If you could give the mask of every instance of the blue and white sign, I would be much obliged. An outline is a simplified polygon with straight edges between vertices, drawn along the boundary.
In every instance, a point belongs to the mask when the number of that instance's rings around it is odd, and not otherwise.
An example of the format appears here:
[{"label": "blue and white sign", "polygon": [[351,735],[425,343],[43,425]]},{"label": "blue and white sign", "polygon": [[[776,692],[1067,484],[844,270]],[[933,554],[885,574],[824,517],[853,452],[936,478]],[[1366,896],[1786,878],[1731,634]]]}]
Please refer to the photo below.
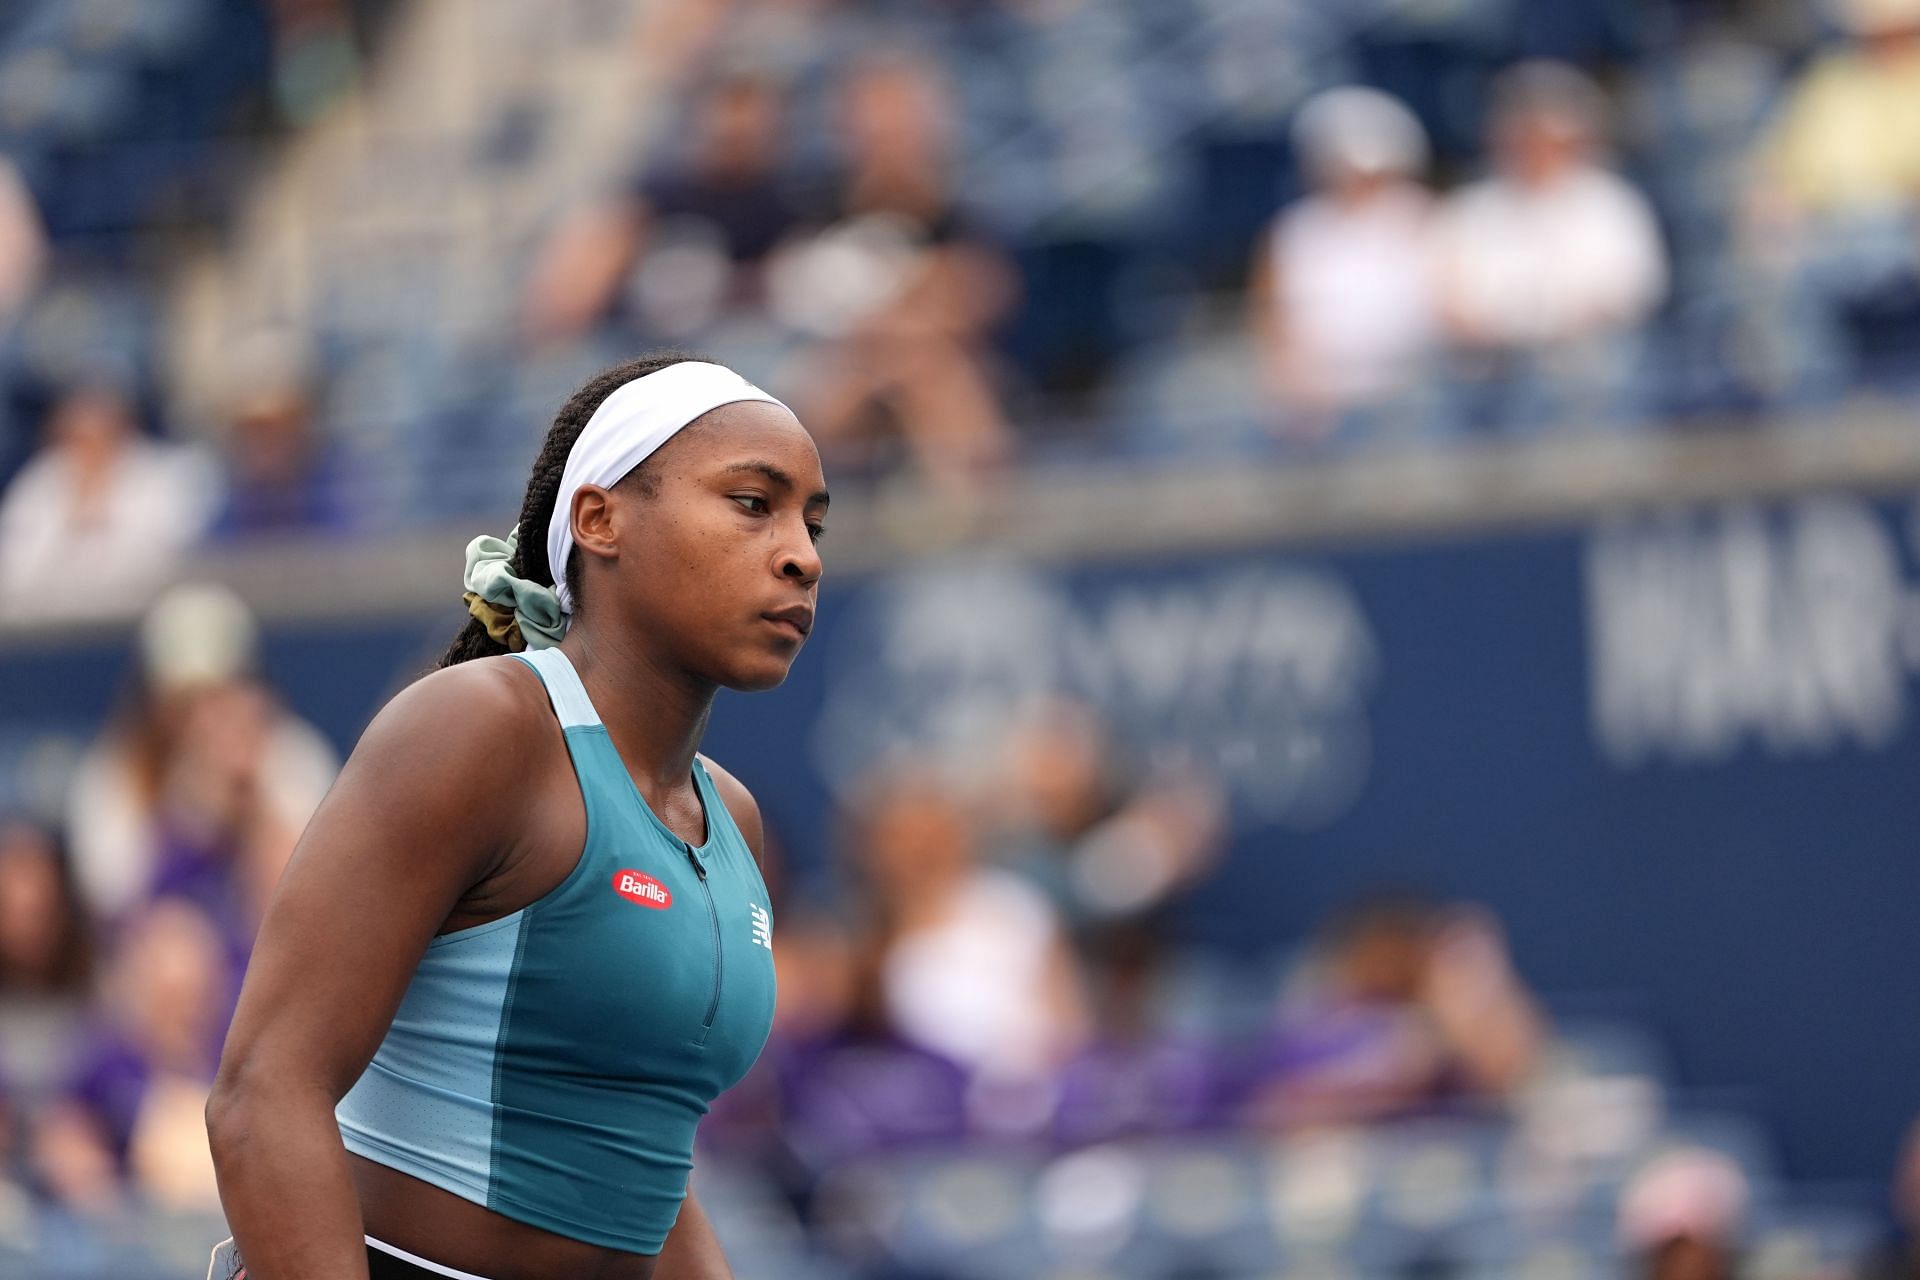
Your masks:
[{"label": "blue and white sign", "polygon": [[1198,762],[1220,775],[1248,825],[1321,826],[1345,812],[1364,788],[1370,757],[1368,710],[1379,655],[1371,630],[1347,581],[1330,571],[1251,560],[1151,576],[1095,593],[1077,592],[1063,576],[1008,563],[985,566],[923,565],[868,587],[838,626],[826,658],[827,694],[810,742],[822,783],[839,793],[875,762],[898,750],[937,751],[962,759],[993,750],[1024,709],[1047,695],[1068,694],[1091,705],[1150,762]]}]

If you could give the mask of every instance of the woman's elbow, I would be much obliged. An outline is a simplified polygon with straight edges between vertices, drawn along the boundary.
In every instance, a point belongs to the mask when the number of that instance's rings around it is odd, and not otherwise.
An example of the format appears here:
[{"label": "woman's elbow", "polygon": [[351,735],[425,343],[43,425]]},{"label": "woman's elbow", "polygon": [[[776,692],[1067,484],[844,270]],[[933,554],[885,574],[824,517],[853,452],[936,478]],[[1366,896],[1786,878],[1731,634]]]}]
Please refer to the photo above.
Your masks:
[{"label": "woman's elbow", "polygon": [[217,1167],[239,1145],[249,1127],[250,1089],[246,1082],[227,1070],[223,1065],[210,1090],[204,1111],[204,1118],[209,1144]]},{"label": "woman's elbow", "polygon": [[[279,1117],[284,1120],[293,1118],[307,1101],[295,1080],[277,1073],[240,1065],[230,1057],[223,1062],[210,1089],[204,1113],[209,1143],[217,1166],[233,1156],[266,1117]],[[316,1096],[312,1105],[324,1105],[323,1100]]]},{"label": "woman's elbow", "polygon": [[218,1161],[223,1146],[229,1149],[241,1145],[264,1121],[275,1128],[324,1121],[331,1125],[333,1108],[345,1087],[335,1088],[330,1080],[256,1054],[239,1057],[229,1054],[223,1061],[211,1087],[204,1113],[208,1135]]}]

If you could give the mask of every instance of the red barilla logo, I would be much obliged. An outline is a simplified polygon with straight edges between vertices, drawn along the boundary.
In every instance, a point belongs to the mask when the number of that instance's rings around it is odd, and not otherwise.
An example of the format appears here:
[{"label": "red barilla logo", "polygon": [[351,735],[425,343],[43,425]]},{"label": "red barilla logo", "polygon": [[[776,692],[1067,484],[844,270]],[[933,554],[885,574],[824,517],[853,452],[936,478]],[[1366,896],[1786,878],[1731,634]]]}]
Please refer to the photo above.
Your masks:
[{"label": "red barilla logo", "polygon": [[636,870],[622,870],[615,875],[612,882],[615,889],[620,895],[640,905],[656,909],[664,909],[671,905],[671,892],[655,878]]}]

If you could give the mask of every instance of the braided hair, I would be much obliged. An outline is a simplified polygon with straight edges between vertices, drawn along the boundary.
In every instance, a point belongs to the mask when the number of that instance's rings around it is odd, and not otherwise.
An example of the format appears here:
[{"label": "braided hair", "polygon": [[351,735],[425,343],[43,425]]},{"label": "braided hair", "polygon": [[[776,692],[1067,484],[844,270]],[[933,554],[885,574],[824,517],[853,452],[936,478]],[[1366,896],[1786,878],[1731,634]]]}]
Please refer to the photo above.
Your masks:
[{"label": "braided hair", "polygon": [[[509,571],[515,576],[550,586],[554,584],[554,567],[548,564],[547,534],[570,451],[594,413],[611,394],[630,381],[699,357],[669,352],[628,361],[601,372],[576,391],[557,414],[546,435],[531,474],[519,517],[519,538]],[[506,646],[493,638],[480,620],[470,618],[437,664],[441,667],[509,652]],[[570,557],[568,564],[560,567],[574,600],[579,601],[578,557]],[[646,474],[648,461],[628,474],[650,492],[653,478]]]}]

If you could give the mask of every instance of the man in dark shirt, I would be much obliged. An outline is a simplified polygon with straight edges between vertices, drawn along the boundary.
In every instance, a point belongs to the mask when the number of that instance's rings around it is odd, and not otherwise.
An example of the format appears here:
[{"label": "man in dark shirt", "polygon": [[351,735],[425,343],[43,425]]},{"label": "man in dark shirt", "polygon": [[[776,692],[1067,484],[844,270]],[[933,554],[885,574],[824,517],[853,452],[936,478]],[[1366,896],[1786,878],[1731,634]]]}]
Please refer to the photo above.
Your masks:
[{"label": "man in dark shirt", "polygon": [[605,323],[629,322],[648,329],[647,317],[624,315],[624,287],[636,264],[664,239],[697,239],[720,250],[731,271],[717,301],[723,308],[755,304],[761,296],[760,264],[799,220],[780,167],[785,96],[775,83],[761,78],[740,76],[719,81],[704,92],[692,109],[687,145],[666,147],[664,159],[610,198],[593,203],[565,217],[538,253],[522,308],[522,332],[536,344],[573,338]]}]

